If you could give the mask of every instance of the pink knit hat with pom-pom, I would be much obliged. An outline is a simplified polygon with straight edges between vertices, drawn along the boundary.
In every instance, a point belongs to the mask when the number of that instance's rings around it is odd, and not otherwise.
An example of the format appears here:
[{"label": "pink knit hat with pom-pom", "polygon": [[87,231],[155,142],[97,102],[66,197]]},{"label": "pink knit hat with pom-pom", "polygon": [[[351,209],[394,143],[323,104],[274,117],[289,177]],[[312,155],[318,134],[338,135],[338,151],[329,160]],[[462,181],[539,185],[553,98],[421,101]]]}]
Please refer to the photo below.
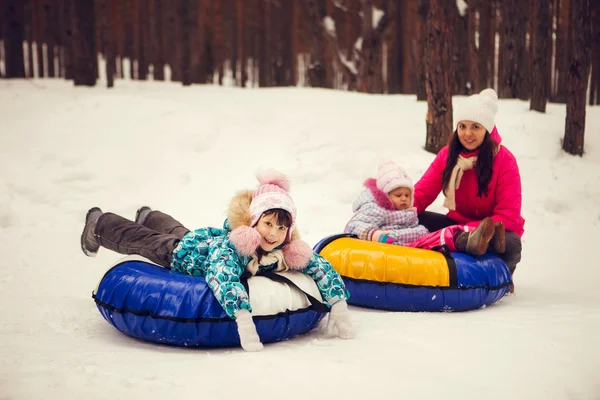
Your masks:
[{"label": "pink knit hat with pom-pom", "polygon": [[288,178],[281,173],[273,169],[269,169],[258,174],[259,187],[254,191],[252,200],[250,205],[251,221],[251,227],[255,226],[263,213],[272,209],[282,209],[286,211],[290,214],[292,221],[286,239],[286,243],[290,238],[292,233],[295,228],[296,214],[297,216],[296,207],[288,192],[290,186]]}]

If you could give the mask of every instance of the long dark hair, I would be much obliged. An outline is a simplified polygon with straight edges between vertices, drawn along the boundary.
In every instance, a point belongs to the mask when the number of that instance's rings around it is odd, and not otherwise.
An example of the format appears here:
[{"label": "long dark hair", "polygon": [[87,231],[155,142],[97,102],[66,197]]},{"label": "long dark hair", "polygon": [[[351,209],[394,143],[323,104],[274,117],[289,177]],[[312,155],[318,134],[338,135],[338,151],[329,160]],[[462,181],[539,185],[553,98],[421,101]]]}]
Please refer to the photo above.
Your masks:
[{"label": "long dark hair", "polygon": [[[488,196],[488,186],[491,180],[493,170],[492,168],[494,155],[496,154],[499,145],[492,139],[487,129],[483,141],[478,149],[479,151],[475,169],[478,183],[478,190],[477,197]],[[457,162],[460,152],[468,152],[459,140],[457,130],[455,130],[448,145],[448,158],[442,175],[443,191],[445,195],[451,178],[452,171]]]}]

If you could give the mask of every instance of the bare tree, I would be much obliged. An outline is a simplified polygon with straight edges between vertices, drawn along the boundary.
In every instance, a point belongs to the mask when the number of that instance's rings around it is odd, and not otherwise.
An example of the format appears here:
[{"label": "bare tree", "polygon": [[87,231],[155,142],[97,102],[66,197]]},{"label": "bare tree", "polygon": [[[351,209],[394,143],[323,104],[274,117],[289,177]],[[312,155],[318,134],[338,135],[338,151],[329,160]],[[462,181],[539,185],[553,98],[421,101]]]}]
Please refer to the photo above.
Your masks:
[{"label": "bare tree", "polygon": [[[325,8],[325,4],[324,0],[305,0],[306,9],[309,19],[308,25],[310,34],[309,36],[310,50],[310,62],[308,66],[308,74],[309,85],[313,87],[328,87],[327,82],[327,70],[325,66],[324,28],[322,22],[326,15]],[[263,66],[261,57],[261,71]]]},{"label": "bare tree", "polygon": [[592,8],[592,27],[593,31],[592,68],[592,72],[589,102],[590,105],[600,104],[600,4],[597,2],[592,2],[591,6]]},{"label": "bare tree", "polygon": [[182,50],[181,66],[182,74],[182,85],[187,86],[192,85],[194,78],[193,51],[192,46],[197,33],[197,11],[195,7],[197,3],[193,0],[182,0],[180,11],[181,13],[180,19],[182,22],[181,32],[182,32],[181,42]]},{"label": "bare tree", "polygon": [[478,53],[476,41],[477,29],[477,0],[468,0],[467,18],[468,48],[468,93],[477,93],[480,91],[479,86],[480,85],[479,72]]},{"label": "bare tree", "polygon": [[551,32],[551,26],[550,7],[547,0],[533,0],[533,9],[535,13],[533,20],[533,25],[532,52],[533,56],[532,81],[532,93],[530,109],[545,113],[548,96],[548,91],[550,84],[550,68],[547,55],[550,50]]},{"label": "bare tree", "polygon": [[448,19],[452,7],[456,7],[454,0],[430,0],[428,10],[428,24],[426,42],[426,86],[428,107],[426,120],[427,132],[425,150],[436,154],[447,142],[453,127],[452,115],[453,111],[452,104],[452,92],[449,72],[447,67],[451,62],[451,50],[452,46]]},{"label": "bare tree", "polygon": [[582,156],[584,151],[584,145],[586,96],[591,62],[592,30],[590,16],[591,11],[590,0],[571,0],[569,44],[571,51],[571,60],[568,77],[566,126],[563,144],[563,149],[570,154]]},{"label": "bare tree", "polygon": [[95,19],[94,0],[79,0],[72,3],[73,9],[73,32],[72,43],[73,65],[73,77],[75,85],[95,86],[97,77],[97,65],[95,35]]},{"label": "bare tree", "polygon": [[491,67],[492,63],[492,55],[494,52],[494,36],[491,32],[495,33],[495,29],[492,16],[493,9],[489,0],[479,0],[479,36],[478,59],[479,88],[486,88],[492,86],[492,80],[490,78],[492,75],[492,71]]},{"label": "bare tree", "polygon": [[25,78],[25,72],[23,46],[23,42],[25,35],[25,27],[24,4],[22,0],[6,0],[4,12],[6,24],[4,36],[5,62],[6,78]]},{"label": "bare tree", "polygon": [[576,0],[559,0],[557,6],[557,24],[555,70],[555,91],[551,97],[552,102],[565,103],[567,94],[567,81],[569,72],[570,56],[570,49],[569,45],[570,41],[569,35],[571,31],[569,27],[569,10],[572,5],[571,2]]},{"label": "bare tree", "polygon": [[528,2],[523,2],[519,0],[504,0],[502,10],[503,42],[500,53],[502,56],[498,58],[500,63],[499,67],[502,71],[502,78],[498,81],[499,97],[508,98],[515,98],[528,99],[527,88],[526,65],[525,44],[528,8]]},{"label": "bare tree", "polygon": [[72,4],[71,0],[60,0],[60,32],[62,48],[61,51],[61,63],[64,69],[64,77],[68,80],[73,79],[73,51],[72,53],[73,22],[71,14],[72,12]]},{"label": "bare tree", "polygon": [[427,100],[426,80],[427,73],[426,69],[427,49],[427,37],[429,0],[417,0],[418,27],[417,36],[417,49],[418,71],[417,75],[418,81],[416,90],[417,94],[417,100],[422,101]]},{"label": "bare tree", "polygon": [[[375,9],[373,0],[361,0],[360,14],[361,20],[360,36],[355,40],[352,49],[352,53],[348,58],[344,55],[334,19],[328,16],[321,21],[323,25],[335,57],[341,68],[348,84],[348,89],[368,93],[383,93],[382,66],[381,62],[383,37],[390,21],[387,10]],[[343,7],[342,1],[336,1],[337,7]]]}]

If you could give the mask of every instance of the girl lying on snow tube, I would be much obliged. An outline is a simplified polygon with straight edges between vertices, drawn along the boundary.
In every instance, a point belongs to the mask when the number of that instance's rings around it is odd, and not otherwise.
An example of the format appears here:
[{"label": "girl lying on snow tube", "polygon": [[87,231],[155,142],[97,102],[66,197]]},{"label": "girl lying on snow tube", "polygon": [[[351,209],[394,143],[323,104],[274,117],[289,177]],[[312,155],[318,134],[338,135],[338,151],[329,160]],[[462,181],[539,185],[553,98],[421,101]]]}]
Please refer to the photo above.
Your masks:
[{"label": "girl lying on snow tube", "polygon": [[[413,184],[406,172],[392,162],[384,162],[379,167],[377,179],[368,179],[363,190],[353,205],[354,214],[344,230],[348,234],[325,238],[314,249],[329,260],[337,271],[341,273],[352,295],[351,304],[384,309],[408,311],[458,311],[476,308],[493,303],[505,294],[510,283],[510,273],[502,259],[495,255],[482,257],[489,247],[496,255],[504,252],[504,229],[502,223],[496,223],[490,218],[485,218],[473,231],[461,225],[453,225],[432,233],[419,223],[416,210],[413,206]],[[440,252],[418,250],[413,248],[444,251]],[[407,247],[392,246],[388,244],[400,245]]]},{"label": "girl lying on snow tube", "polygon": [[[347,309],[348,292],[340,276],[324,258],[312,252],[310,248],[298,238],[296,227],[296,206],[288,193],[289,185],[287,178],[276,171],[269,171],[259,176],[259,187],[254,191],[242,191],[235,196],[230,205],[224,229],[202,228],[191,232],[179,222],[166,214],[143,207],[137,213],[135,223],[112,213],[104,213],[97,207],[89,209],[81,239],[82,249],[86,255],[94,256],[100,246],[125,254],[138,254],[165,268],[196,277],[203,277],[206,282],[196,281],[197,285],[208,286],[224,313],[197,314],[181,304],[191,299],[177,299],[178,296],[202,296],[207,291],[197,294],[190,280],[176,280],[188,290],[180,292],[159,292],[154,296],[164,295],[161,306],[185,311],[181,315],[161,314],[151,310],[112,304],[99,295],[103,287],[102,282],[95,296],[98,305],[112,312],[128,311],[133,315],[161,316],[179,321],[227,318],[236,322],[239,341],[245,350],[257,351],[263,348],[261,341],[280,340],[282,336],[259,337],[251,313],[253,309],[248,293],[241,280],[243,275],[266,274],[276,276],[274,272],[294,270],[304,273],[312,279],[330,311],[328,329],[343,338],[351,338],[354,334]],[[214,300],[198,304],[195,310],[214,309]],[[160,276],[164,285],[170,285],[176,275],[164,273]],[[136,278],[131,269],[123,276],[117,273],[117,280],[126,281]],[[145,301],[144,295],[153,295],[142,291],[136,286],[134,293],[128,294],[138,296],[140,302]],[[196,345],[220,345],[208,339],[194,341]],[[128,286],[108,285],[108,293]],[[290,336],[303,330],[287,326]],[[171,325],[157,337],[169,337]],[[183,345],[185,337],[166,342]],[[313,316],[309,329],[319,321]],[[104,280],[113,276],[109,271]],[[130,335],[133,330],[122,330]]]}]

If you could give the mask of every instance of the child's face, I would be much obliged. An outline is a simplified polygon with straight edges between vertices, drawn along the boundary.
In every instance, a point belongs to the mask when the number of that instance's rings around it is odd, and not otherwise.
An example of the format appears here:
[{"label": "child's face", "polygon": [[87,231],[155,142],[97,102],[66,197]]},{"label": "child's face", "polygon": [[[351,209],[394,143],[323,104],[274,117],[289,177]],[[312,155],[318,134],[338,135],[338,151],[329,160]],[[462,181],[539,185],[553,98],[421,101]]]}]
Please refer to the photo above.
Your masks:
[{"label": "child's face", "polygon": [[403,187],[399,187],[389,192],[388,195],[392,202],[396,210],[405,210],[410,207],[411,195],[411,189]]},{"label": "child's face", "polygon": [[282,244],[286,237],[289,228],[278,223],[276,214],[266,215],[263,214],[256,225],[255,228],[259,233],[261,237],[260,246],[264,251],[269,252]]},{"label": "child's face", "polygon": [[464,120],[458,122],[457,129],[458,137],[460,142],[467,150],[471,151],[477,149],[483,142],[486,133],[486,129],[482,125],[478,123],[473,121]]}]

